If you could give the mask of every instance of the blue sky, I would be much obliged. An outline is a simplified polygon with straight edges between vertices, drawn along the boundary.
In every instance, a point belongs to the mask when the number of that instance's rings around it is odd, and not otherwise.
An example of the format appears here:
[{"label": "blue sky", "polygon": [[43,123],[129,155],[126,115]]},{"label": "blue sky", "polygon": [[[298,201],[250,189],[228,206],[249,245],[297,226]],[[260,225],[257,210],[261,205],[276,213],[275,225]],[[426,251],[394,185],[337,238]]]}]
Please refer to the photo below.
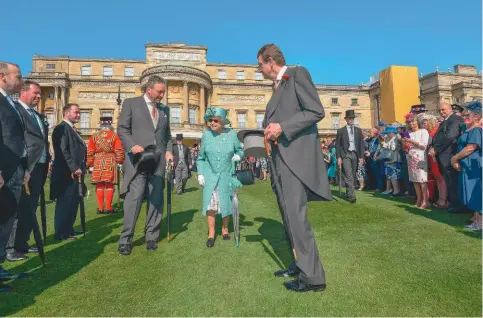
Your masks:
[{"label": "blue sky", "polygon": [[43,0],[30,7],[27,1],[3,1],[2,6],[2,46],[0,50],[0,59],[19,63],[25,76],[31,69],[31,59],[33,54],[50,56],[67,55],[74,57],[101,57],[145,59],[144,43],[149,42],[163,43],[178,42],[208,46],[209,62],[256,63],[257,50],[265,43],[276,43],[281,47],[289,64],[299,64],[307,66],[317,84],[357,84],[368,81],[370,76],[391,65],[405,65],[418,66],[420,72],[431,73],[438,64],[440,70],[446,70],[456,64],[471,64],[482,70],[482,15],[481,0],[410,0],[398,1],[384,0],[292,1],[280,0],[271,2],[262,0],[226,1],[172,1],[120,0],[116,1],[94,0],[75,1]]}]

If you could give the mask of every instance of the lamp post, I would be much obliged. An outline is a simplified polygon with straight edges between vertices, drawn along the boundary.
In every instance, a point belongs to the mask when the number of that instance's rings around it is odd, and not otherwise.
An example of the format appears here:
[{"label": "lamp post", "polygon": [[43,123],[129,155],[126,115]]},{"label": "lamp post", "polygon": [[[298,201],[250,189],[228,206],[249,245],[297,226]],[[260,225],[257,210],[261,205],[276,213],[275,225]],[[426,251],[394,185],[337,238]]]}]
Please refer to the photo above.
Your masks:
[{"label": "lamp post", "polygon": [[118,87],[118,96],[116,100],[118,107],[118,112],[117,121],[119,120],[121,111],[122,110],[121,106],[122,102],[121,96],[120,85]]}]

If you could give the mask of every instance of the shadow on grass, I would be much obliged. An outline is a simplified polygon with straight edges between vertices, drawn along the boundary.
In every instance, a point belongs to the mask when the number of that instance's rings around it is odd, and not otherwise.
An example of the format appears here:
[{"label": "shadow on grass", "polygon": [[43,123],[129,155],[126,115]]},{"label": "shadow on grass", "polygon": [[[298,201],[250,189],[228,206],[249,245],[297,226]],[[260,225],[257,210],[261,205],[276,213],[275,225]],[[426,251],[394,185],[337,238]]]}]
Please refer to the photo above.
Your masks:
[{"label": "shadow on grass", "polygon": [[[0,296],[0,311],[3,316],[7,316],[12,315],[23,309],[35,304],[36,297],[43,293],[43,292],[76,274],[102,254],[106,245],[117,242],[118,233],[117,229],[122,226],[113,215],[109,215],[96,218],[87,222],[86,226],[87,232],[85,237],[79,235],[77,240],[55,244],[61,244],[51,250],[46,251],[46,266],[42,267],[40,258],[36,256],[9,270],[13,273],[27,272],[31,275],[25,279],[12,281],[10,285],[14,286],[14,292]],[[114,230],[116,230],[116,236],[111,236]],[[53,243],[53,235],[49,241]]]},{"label": "shadow on grass", "polygon": [[[285,227],[278,221],[262,217],[256,217],[254,220],[263,224],[258,228],[259,235],[252,235],[246,236],[246,242],[259,242],[262,246],[264,250],[272,259],[280,269],[288,268],[289,264],[293,261],[293,255],[285,235]],[[269,246],[264,242],[267,241]]]},{"label": "shadow on grass", "polygon": [[[188,230],[188,224],[193,221],[194,215],[197,211],[196,209],[191,209],[184,211],[171,213],[171,217],[170,222],[171,222],[170,233],[170,241],[174,240],[181,233]],[[167,218],[166,211],[164,211],[163,216],[163,220],[161,221],[160,240],[167,239]],[[140,246],[146,243],[144,236],[131,243],[133,247]],[[147,210],[143,206],[140,213]]]},{"label": "shadow on grass", "polygon": [[400,208],[404,208],[410,213],[416,215],[425,217],[438,222],[446,224],[455,228],[459,232],[472,238],[482,239],[482,231],[473,231],[465,230],[464,226],[472,215],[471,213],[450,213],[445,210],[441,209],[422,210],[415,207],[403,205],[396,205]]}]

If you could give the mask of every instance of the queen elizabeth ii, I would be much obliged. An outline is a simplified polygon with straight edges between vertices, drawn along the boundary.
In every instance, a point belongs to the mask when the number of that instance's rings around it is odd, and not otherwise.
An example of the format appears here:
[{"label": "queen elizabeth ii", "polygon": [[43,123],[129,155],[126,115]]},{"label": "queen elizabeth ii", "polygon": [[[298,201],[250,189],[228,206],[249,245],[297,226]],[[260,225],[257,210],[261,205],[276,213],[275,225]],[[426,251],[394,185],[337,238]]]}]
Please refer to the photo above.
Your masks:
[{"label": "queen elizabeth ii", "polygon": [[216,215],[220,215],[223,219],[222,224],[222,236],[223,240],[230,240],[229,230],[228,228],[230,217],[233,212],[233,201],[237,201],[237,195],[236,190],[231,186],[234,170],[233,172],[234,162],[240,161],[244,154],[243,149],[237,137],[236,131],[224,127],[230,123],[226,117],[227,113],[226,109],[215,107],[211,107],[207,109],[204,119],[207,122],[208,128],[203,134],[201,141],[201,148],[196,162],[198,169],[198,182],[203,188],[203,195],[202,212],[203,216],[207,216],[208,228],[208,239],[206,243],[207,247],[213,247],[215,242],[215,219]]}]

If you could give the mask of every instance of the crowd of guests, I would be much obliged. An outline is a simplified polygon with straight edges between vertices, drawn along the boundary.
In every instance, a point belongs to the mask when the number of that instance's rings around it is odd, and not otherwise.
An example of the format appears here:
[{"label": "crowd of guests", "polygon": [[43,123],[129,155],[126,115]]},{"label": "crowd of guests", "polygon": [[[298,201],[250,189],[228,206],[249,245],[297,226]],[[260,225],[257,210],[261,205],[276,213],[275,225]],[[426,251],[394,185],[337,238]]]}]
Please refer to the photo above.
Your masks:
[{"label": "crowd of guests", "polygon": [[[390,197],[406,196],[415,198],[415,208],[428,209],[434,207],[447,210],[452,213],[474,213],[470,224],[465,226],[470,230],[479,231],[482,227],[482,188],[481,183],[482,113],[480,100],[461,105],[442,103],[438,108],[439,116],[430,114],[422,107],[413,110],[405,116],[406,124],[395,122],[389,125],[382,121],[378,127],[364,131],[365,152],[362,160],[358,165],[355,179],[359,190],[374,190]],[[338,171],[335,139],[328,138],[321,143],[329,179],[332,184],[338,184]]]}]

